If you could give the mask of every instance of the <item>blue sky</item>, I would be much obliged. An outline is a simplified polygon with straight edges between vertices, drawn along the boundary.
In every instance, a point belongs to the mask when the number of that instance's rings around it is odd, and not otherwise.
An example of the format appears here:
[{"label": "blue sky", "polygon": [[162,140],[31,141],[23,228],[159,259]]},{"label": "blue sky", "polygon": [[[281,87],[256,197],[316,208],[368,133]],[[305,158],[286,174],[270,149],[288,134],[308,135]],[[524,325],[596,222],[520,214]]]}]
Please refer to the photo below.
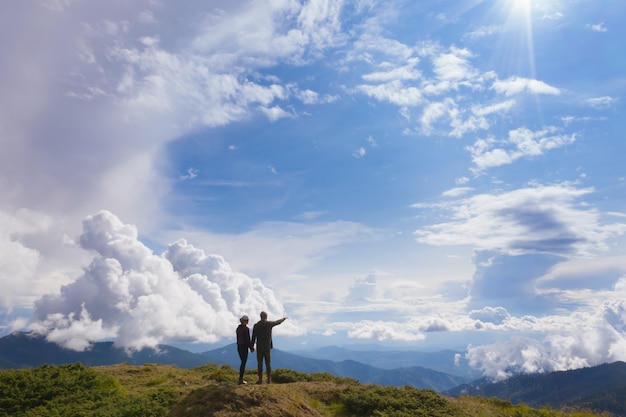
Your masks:
[{"label": "blue sky", "polygon": [[490,1],[189,1],[183,6],[170,0],[109,1],[43,0],[2,3],[0,34],[14,41],[1,45],[0,154],[0,333],[30,329],[72,349],[86,349],[93,340],[112,339],[128,349],[164,343],[197,343],[195,348],[230,343],[239,315],[268,311],[271,317],[290,317],[277,331],[283,348],[302,349],[334,344],[429,350],[449,347],[463,351],[473,365],[495,379],[514,369],[542,372],[626,359],[626,301],[624,123],[626,64],[623,1],[498,0]]}]

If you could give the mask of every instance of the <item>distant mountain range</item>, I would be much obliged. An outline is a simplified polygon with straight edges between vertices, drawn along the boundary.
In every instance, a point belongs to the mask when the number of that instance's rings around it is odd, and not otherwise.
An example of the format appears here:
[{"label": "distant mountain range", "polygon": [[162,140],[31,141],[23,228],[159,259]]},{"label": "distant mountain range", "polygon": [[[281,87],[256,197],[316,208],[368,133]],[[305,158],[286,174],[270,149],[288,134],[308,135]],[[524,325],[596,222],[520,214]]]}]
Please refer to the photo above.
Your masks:
[{"label": "distant mountain range", "polygon": [[48,342],[42,337],[33,336],[27,333],[15,332],[0,339],[0,369],[24,368],[37,367],[46,364],[54,365],[80,362],[87,366],[109,365],[119,363],[126,363],[137,365],[148,363],[158,363],[175,365],[184,368],[196,367],[207,363],[196,354],[169,346],[162,346],[158,350],[150,349],[143,349],[128,356],[123,349],[114,347],[112,342],[102,342],[94,343],[91,349],[83,352],[78,352],[71,350],[65,349],[54,343]]},{"label": "distant mountain range", "polygon": [[[326,359],[317,359],[273,349],[272,354],[272,363],[274,368],[285,368],[307,373],[320,372],[328,372],[336,376],[353,378],[363,383],[399,386],[409,385],[418,388],[427,388],[439,391],[450,389],[471,380],[470,378],[453,375],[418,366],[414,366],[391,369],[384,369],[352,360],[333,361]],[[234,344],[218,349],[206,352],[200,354],[206,362],[230,365],[235,368],[239,366],[240,361]],[[256,355],[250,354],[247,367],[255,369],[256,365]]]},{"label": "distant mountain range", "polygon": [[[274,349],[272,355],[273,368],[284,368],[307,373],[328,372],[336,376],[353,378],[363,383],[399,386],[409,385],[419,388],[428,388],[446,395],[455,396],[465,395],[497,398],[514,403],[524,403],[533,407],[549,406],[555,408],[566,407],[585,408],[598,411],[607,411],[619,416],[626,416],[626,362],[617,362],[588,368],[544,374],[521,375],[496,383],[470,377],[469,368],[458,356],[459,352],[445,351],[428,353],[418,352],[355,351],[337,347],[327,347],[318,350],[296,354]],[[239,358],[234,344],[201,353],[194,353],[163,344],[156,349],[144,349],[129,355],[122,349],[113,346],[113,342],[97,342],[86,352],[77,352],[65,349],[42,338],[17,332],[0,339],[0,369],[12,369],[81,362],[88,366],[110,365],[120,363],[139,365],[147,363],[157,363],[177,366],[181,368],[191,368],[211,363],[239,368]],[[248,361],[248,369],[256,369],[256,356],[251,354]]]},{"label": "distant mountain range", "polygon": [[555,408],[559,408],[564,406],[610,412],[617,416],[626,416],[626,362],[615,362],[586,368],[542,374],[519,375],[497,383],[490,383],[484,379],[478,380],[468,384],[462,385],[443,393],[452,396],[467,395],[471,396],[494,397],[504,400],[508,400],[515,404],[524,403],[533,407],[549,406]]},{"label": "distant mountain range", "polygon": [[303,356],[318,359],[325,359],[334,361],[353,360],[383,369],[392,369],[417,366],[428,368],[440,372],[472,379],[473,380],[479,378],[483,375],[477,370],[470,367],[462,352],[451,350],[444,350],[433,352],[405,351],[365,350],[353,350],[335,346],[328,346],[311,351],[291,352]]},{"label": "distant mountain range", "polygon": [[[10,335],[0,338],[0,369],[36,367],[46,364],[52,365],[79,362],[88,366],[109,365],[119,363],[126,363],[137,365],[148,363],[157,363],[173,365],[183,368],[190,368],[212,363],[230,366],[237,369],[240,362],[235,344],[202,353],[195,353],[162,344],[156,349],[145,349],[128,354],[123,349],[115,347],[112,342],[95,342],[90,350],[80,352],[64,349],[58,345],[47,341],[43,338],[24,333],[17,332]],[[272,353],[273,368],[285,368],[307,373],[318,372],[328,372],[336,376],[353,378],[363,383],[400,386],[408,385],[420,388],[426,388],[441,392],[468,382],[471,378],[450,374],[419,366],[409,366],[392,369],[384,369],[350,359],[338,361],[302,356],[274,349]],[[256,357],[251,353],[247,365],[249,369],[256,369]],[[360,352],[343,351],[343,355],[359,357]],[[442,357],[453,360],[451,353],[445,353]],[[364,361],[374,353],[364,353]],[[405,361],[409,365],[415,362]]]}]

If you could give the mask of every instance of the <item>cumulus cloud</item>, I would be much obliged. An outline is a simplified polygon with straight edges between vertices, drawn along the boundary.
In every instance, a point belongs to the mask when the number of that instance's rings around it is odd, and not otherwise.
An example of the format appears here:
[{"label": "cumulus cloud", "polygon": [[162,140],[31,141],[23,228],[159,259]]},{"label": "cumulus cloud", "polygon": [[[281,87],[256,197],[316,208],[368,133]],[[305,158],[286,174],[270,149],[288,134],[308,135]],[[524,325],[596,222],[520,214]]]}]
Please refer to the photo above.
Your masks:
[{"label": "cumulus cloud", "polygon": [[20,210],[15,213],[8,213],[0,211],[0,272],[0,282],[2,289],[0,296],[0,306],[11,309],[15,306],[17,297],[28,293],[27,289],[31,287],[35,278],[35,274],[40,262],[40,252],[25,245],[21,238],[25,235],[45,229],[49,220],[44,216],[25,210]]},{"label": "cumulus cloud", "polygon": [[544,253],[558,255],[581,255],[608,250],[607,241],[626,232],[626,223],[602,224],[600,214],[596,209],[575,203],[579,198],[594,191],[591,189],[574,187],[568,184],[560,185],[538,185],[507,192],[477,195],[436,206],[451,211],[452,221],[428,226],[415,232],[418,241],[434,245],[462,245],[469,244],[478,249],[495,250],[515,255],[527,253]]},{"label": "cumulus cloud", "polygon": [[501,307],[485,307],[479,310],[474,310],[470,311],[469,316],[474,319],[479,320],[483,322],[488,322],[496,324],[502,324],[503,322],[511,317],[509,313],[505,308]]},{"label": "cumulus cloud", "polygon": [[[355,90],[376,100],[400,106],[403,117],[410,121],[409,107],[420,107],[421,114],[418,120],[417,132],[424,135],[430,135],[443,132],[452,137],[461,137],[469,133],[487,129],[492,125],[490,118],[494,115],[508,112],[517,104],[515,100],[476,102],[469,96],[458,93],[463,90],[474,93],[486,90],[488,86],[496,77],[492,72],[482,73],[472,66],[471,60],[474,56],[470,49],[453,47],[443,48],[436,44],[425,44],[412,48],[406,47],[399,55],[396,50],[382,51],[390,57],[392,61],[383,60],[379,63],[367,61],[369,64],[376,65],[384,69],[364,74],[362,78],[367,83],[356,86]],[[542,82],[526,80],[522,88],[541,92]]]},{"label": "cumulus cloud", "polygon": [[536,94],[559,95],[560,91],[559,89],[539,80],[523,78],[521,77],[512,77],[505,80],[497,80],[494,82],[492,87],[496,92],[510,96],[526,92]]},{"label": "cumulus cloud", "polygon": [[452,47],[449,52],[438,55],[432,58],[433,65],[433,69],[439,81],[453,81],[460,82],[475,79],[479,72],[472,67],[468,59],[474,55],[467,49],[465,49]]},{"label": "cumulus cloud", "polygon": [[367,302],[377,296],[377,289],[376,285],[377,281],[377,274],[374,272],[370,272],[368,275],[362,278],[357,278],[349,289],[349,294],[346,296],[345,301],[350,302]]},{"label": "cumulus cloud", "polygon": [[4,309],[10,312],[14,309],[27,309],[32,307],[34,301],[41,296],[57,289],[60,284],[68,282],[69,276],[78,273],[82,264],[89,259],[67,235],[63,218],[56,218],[38,211],[21,209],[0,211],[0,285],[3,289],[0,295],[0,311]]},{"label": "cumulus cloud", "polygon": [[400,106],[415,106],[424,102],[421,90],[417,87],[404,85],[400,80],[395,80],[382,84],[370,85],[372,84],[358,85],[357,90],[368,96],[376,99],[380,101],[385,101]]},{"label": "cumulus cloud", "polygon": [[472,145],[467,148],[472,157],[472,162],[476,165],[472,169],[475,173],[479,173],[487,169],[499,166],[510,164],[521,158],[537,157],[542,155],[547,151],[567,146],[575,142],[577,135],[558,134],[558,130],[553,127],[548,127],[538,131],[532,131],[526,128],[520,128],[510,131],[507,138],[502,140],[498,140],[494,138],[483,139],[479,139]]},{"label": "cumulus cloud", "polygon": [[494,380],[501,380],[520,373],[543,373],[581,368],[626,359],[626,336],[624,332],[625,320],[624,308],[626,302],[623,298],[606,302],[590,314],[578,313],[573,315],[567,324],[562,323],[560,328],[554,328],[539,339],[524,337],[515,337],[503,342],[478,346],[469,346],[466,355],[470,365],[482,371],[484,375]]},{"label": "cumulus cloud", "polygon": [[353,330],[348,331],[349,337],[360,339],[371,339],[379,341],[389,340],[410,341],[415,341],[422,340],[426,337],[421,333],[417,331],[413,332],[407,330],[402,323],[393,322],[371,321],[364,321],[359,323],[355,323],[351,326]]},{"label": "cumulus cloud", "polygon": [[161,256],[156,255],[139,241],[136,227],[123,223],[110,212],[103,211],[85,218],[80,242],[82,247],[95,253],[95,258],[75,281],[62,287],[59,293],[46,295],[37,301],[30,329],[65,347],[78,350],[86,349],[95,340],[114,339],[116,344],[128,349],[138,349],[169,341],[215,342],[226,336],[231,336],[238,317],[243,314],[253,315],[263,310],[274,316],[284,315],[284,309],[271,290],[265,287],[260,280],[235,272],[220,255],[208,255],[183,240],[173,242]]}]

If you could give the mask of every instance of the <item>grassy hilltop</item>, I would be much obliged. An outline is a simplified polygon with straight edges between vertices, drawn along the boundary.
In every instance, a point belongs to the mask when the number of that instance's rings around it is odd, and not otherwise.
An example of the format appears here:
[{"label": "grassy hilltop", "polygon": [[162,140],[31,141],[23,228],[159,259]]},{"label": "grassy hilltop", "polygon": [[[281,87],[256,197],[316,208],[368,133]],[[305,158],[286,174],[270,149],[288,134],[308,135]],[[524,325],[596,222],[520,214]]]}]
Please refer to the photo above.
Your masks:
[{"label": "grassy hilltop", "polygon": [[[273,372],[273,385],[257,384],[237,385],[238,374],[231,367],[210,365],[187,369],[164,365],[151,365],[135,366],[125,364],[97,367],[88,367],[78,364],[47,366],[30,369],[0,371],[0,416],[22,417],[47,416],[155,417],[160,416],[182,417],[217,416],[281,417],[322,416],[331,417],[365,416],[388,417],[440,416],[495,417],[502,416],[581,417],[607,415],[580,411],[561,411],[548,408],[536,409],[495,399],[462,397],[457,399],[439,395],[433,391],[406,387],[395,387],[361,384],[352,379],[334,377],[329,373],[306,374],[280,368]],[[257,376],[250,372],[247,376],[248,381],[255,381]]]}]

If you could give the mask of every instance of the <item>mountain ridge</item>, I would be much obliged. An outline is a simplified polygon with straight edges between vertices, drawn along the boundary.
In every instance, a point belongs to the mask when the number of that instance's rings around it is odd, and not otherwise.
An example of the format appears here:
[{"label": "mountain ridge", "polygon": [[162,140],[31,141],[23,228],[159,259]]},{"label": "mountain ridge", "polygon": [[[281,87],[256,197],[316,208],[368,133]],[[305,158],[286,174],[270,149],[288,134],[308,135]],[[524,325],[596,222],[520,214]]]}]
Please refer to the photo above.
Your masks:
[{"label": "mountain ridge", "polygon": [[626,415],[626,363],[621,361],[606,363],[597,366],[540,374],[517,375],[500,382],[489,382],[483,379],[459,386],[444,392],[444,394],[458,397],[463,395],[468,396],[494,397],[514,403],[524,403],[534,407],[550,406],[556,408],[567,406],[605,410],[620,416]]},{"label": "mountain ridge", "polygon": [[[240,363],[235,343],[217,349],[200,353],[193,353],[167,345],[159,345],[156,350],[147,348],[129,354],[122,349],[114,346],[113,342],[95,342],[88,351],[80,352],[65,349],[40,337],[24,333],[17,332],[0,338],[0,369],[37,367],[45,364],[56,365],[79,362],[88,366],[98,366],[125,363],[136,365],[155,363],[178,366],[184,368],[192,368],[211,363],[230,366],[237,370]],[[448,374],[423,367],[415,367],[386,370],[351,360],[337,362],[333,361],[309,358],[275,349],[272,352],[272,361],[275,368],[286,368],[301,372],[327,372],[336,376],[353,378],[363,383],[401,386],[408,385],[418,388],[426,388],[440,392],[470,381],[470,379]],[[248,360],[247,369],[256,369],[256,360],[253,353]]]},{"label": "mountain ridge", "polygon": [[[407,367],[384,370],[349,359],[337,362],[329,360],[309,358],[275,349],[272,355],[275,369],[288,372],[295,371],[322,376],[326,374],[356,380],[361,383],[385,386],[410,386],[414,388],[426,388],[446,396],[459,398],[476,396],[516,404],[526,404],[532,407],[574,408],[606,411],[618,416],[626,416],[626,363],[618,362],[573,370],[542,374],[518,375],[501,382],[490,382],[483,378],[469,382],[450,375],[419,367]],[[149,366],[155,364],[191,369],[226,366],[232,369],[221,368],[233,374],[240,363],[234,344],[202,353],[193,353],[166,345],[159,346],[158,350],[144,349],[129,356],[123,349],[114,347],[113,342],[97,342],[88,352],[77,352],[66,350],[42,338],[23,333],[15,333],[0,339],[0,369],[33,368],[43,365],[60,365],[80,362],[86,366],[106,366],[120,364]],[[255,375],[256,359],[253,353],[248,359],[247,376]]]}]

